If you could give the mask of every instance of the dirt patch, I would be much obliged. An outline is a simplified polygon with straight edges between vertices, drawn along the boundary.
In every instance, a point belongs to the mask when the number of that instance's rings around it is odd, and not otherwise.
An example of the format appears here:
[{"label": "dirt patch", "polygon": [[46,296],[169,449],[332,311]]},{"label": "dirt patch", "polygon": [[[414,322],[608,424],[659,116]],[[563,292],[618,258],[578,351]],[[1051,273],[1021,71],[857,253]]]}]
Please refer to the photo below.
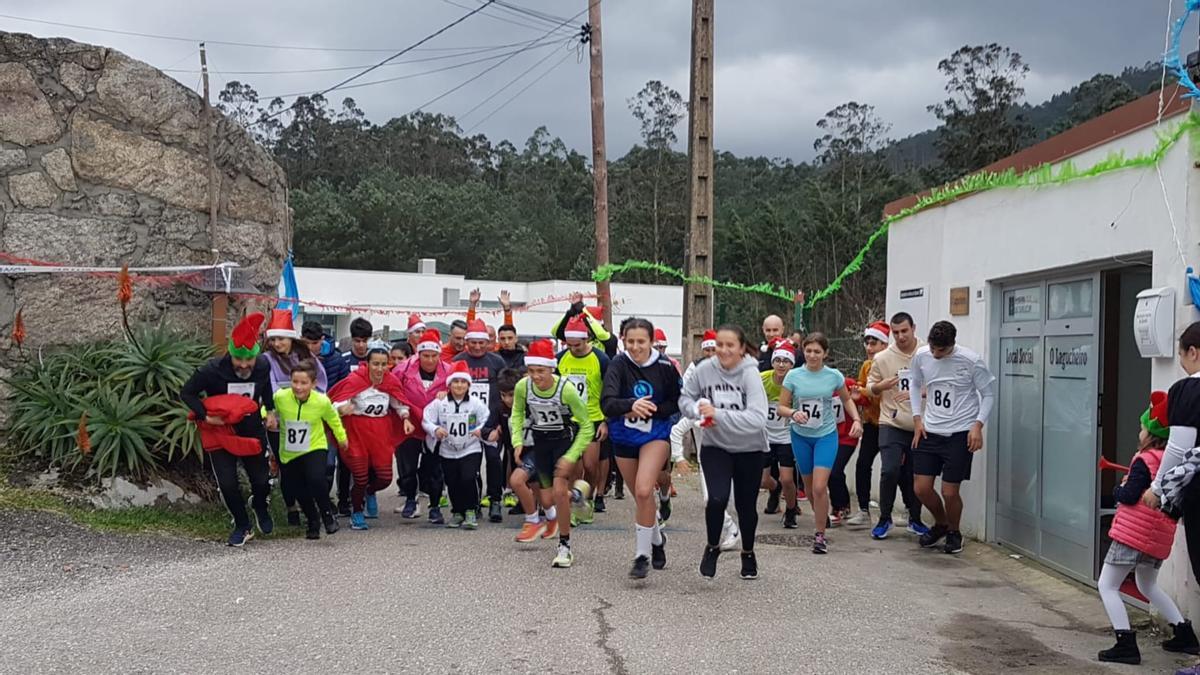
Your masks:
[{"label": "dirt patch", "polygon": [[1004,672],[1009,673],[1036,673],[1041,675],[1109,672],[1103,666],[1054,651],[1035,638],[1033,633],[992,618],[975,614],[957,613],[938,628],[938,635],[946,639],[942,646],[942,656],[950,666],[972,674]]}]

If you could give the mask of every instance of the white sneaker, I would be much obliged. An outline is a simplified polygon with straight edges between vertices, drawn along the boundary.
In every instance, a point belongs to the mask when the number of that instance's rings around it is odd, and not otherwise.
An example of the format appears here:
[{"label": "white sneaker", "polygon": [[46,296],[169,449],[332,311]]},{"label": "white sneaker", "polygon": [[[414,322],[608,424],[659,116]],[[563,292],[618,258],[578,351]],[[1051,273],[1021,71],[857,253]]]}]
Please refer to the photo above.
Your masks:
[{"label": "white sneaker", "polygon": [[723,529],[723,534],[721,542],[719,546],[720,550],[725,551],[732,551],[738,549],[741,543],[740,532],[735,524],[731,522],[729,527]]},{"label": "white sneaker", "polygon": [[872,523],[869,511],[864,510],[860,510],[845,520],[846,524],[852,526],[864,526]]}]

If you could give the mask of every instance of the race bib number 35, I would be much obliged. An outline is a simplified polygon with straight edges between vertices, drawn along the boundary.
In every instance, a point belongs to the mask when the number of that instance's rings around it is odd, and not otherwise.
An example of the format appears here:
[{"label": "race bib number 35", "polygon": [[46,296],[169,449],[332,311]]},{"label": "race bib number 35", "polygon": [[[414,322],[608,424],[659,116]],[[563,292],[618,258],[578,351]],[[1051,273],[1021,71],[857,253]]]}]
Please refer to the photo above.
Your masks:
[{"label": "race bib number 35", "polygon": [[311,437],[312,431],[310,423],[296,420],[298,421],[286,421],[284,435],[284,449],[291,453],[307,453],[310,449]]}]

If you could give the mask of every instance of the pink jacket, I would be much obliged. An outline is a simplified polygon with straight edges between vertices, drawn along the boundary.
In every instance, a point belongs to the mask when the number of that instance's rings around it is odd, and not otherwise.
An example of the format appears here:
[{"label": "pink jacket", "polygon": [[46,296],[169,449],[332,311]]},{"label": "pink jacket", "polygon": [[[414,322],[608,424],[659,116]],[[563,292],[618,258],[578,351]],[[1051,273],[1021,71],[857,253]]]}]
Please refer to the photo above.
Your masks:
[{"label": "pink jacket", "polygon": [[[1159,510],[1153,509],[1140,502],[1133,505],[1119,504],[1109,532],[1109,537],[1157,559],[1164,560],[1169,557],[1174,542],[1177,522]],[[1151,476],[1156,476],[1163,454],[1163,449],[1149,448],[1136,454],[1131,462],[1140,459],[1145,463]]]},{"label": "pink jacket", "polygon": [[447,378],[451,370],[450,364],[439,360],[435,377],[430,387],[426,390],[420,372],[419,357],[413,356],[397,364],[392,372],[399,380],[407,403],[410,407],[410,418],[414,426],[414,430],[410,437],[425,440],[425,433],[421,424],[425,407],[436,398],[438,393],[447,391]]}]

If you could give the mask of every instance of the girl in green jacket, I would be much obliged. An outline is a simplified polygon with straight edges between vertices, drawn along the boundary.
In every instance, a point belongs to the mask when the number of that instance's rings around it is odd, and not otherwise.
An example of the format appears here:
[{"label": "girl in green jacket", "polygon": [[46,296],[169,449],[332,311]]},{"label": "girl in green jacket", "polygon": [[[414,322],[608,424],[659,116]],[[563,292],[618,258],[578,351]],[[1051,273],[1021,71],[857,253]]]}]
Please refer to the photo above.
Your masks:
[{"label": "girl in green jacket", "polygon": [[330,498],[325,470],[328,444],[325,426],[329,429],[342,449],[346,448],[347,436],[338,414],[327,396],[314,390],[318,372],[312,360],[304,360],[292,368],[290,386],[274,392],[274,402],[280,422],[280,456],[282,479],[290,493],[294,494],[307,520],[307,539],[319,539],[322,519],[327,534],[334,534],[339,528]]}]

